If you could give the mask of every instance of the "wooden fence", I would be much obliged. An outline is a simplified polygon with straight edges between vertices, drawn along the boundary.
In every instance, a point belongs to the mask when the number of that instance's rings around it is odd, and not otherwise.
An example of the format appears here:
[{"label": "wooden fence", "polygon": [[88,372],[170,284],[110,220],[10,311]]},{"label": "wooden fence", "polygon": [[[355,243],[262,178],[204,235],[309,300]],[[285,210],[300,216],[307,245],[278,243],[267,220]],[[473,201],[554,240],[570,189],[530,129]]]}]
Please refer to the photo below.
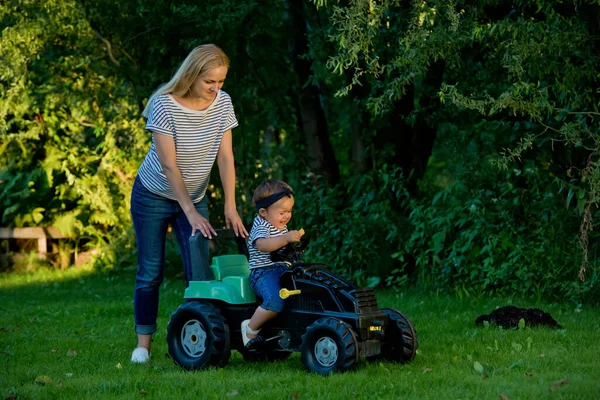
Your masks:
[{"label": "wooden fence", "polygon": [[0,228],[0,239],[36,239],[38,244],[38,253],[41,258],[46,258],[48,251],[48,239],[65,239],[67,237],[61,233],[56,227],[30,227],[28,228]]}]

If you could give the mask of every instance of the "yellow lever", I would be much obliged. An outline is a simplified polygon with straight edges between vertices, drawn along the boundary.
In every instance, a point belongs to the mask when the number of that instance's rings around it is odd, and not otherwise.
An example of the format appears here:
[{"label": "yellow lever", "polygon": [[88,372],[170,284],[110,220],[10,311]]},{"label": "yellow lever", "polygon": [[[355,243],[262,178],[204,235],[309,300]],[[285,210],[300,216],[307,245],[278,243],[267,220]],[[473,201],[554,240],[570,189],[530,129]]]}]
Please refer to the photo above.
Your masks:
[{"label": "yellow lever", "polygon": [[279,291],[279,294],[280,298],[285,299],[292,295],[296,295],[301,293],[301,290],[290,290],[283,288]]}]

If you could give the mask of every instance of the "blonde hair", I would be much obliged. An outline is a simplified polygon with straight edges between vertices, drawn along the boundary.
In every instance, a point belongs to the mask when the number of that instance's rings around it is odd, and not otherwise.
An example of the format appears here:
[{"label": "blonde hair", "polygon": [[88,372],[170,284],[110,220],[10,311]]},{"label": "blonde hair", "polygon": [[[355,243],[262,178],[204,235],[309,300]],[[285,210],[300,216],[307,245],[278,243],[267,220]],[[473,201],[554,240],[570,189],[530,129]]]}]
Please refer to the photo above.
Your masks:
[{"label": "blonde hair", "polygon": [[254,206],[259,201],[275,193],[280,192],[286,189],[293,191],[292,187],[285,182],[278,180],[273,180],[269,179],[264,181],[258,186],[254,192],[252,200]]},{"label": "blonde hair", "polygon": [[198,46],[192,50],[180,66],[169,82],[162,85],[151,95],[141,115],[147,118],[153,101],[157,96],[170,93],[180,97],[186,96],[189,92],[192,85],[199,76],[214,68],[222,66],[229,67],[229,59],[222,49],[212,43]]}]

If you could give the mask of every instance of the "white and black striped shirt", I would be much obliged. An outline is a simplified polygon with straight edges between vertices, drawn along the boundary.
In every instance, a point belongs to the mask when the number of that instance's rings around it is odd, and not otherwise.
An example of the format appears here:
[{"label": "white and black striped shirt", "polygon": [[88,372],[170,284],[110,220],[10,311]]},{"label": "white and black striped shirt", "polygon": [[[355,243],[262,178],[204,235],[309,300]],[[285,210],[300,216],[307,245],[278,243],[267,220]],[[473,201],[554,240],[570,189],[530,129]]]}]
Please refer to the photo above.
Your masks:
[{"label": "white and black striped shirt", "polygon": [[[238,122],[236,118],[230,96],[222,90],[217,93],[215,100],[206,110],[200,111],[189,109],[180,104],[169,94],[159,95],[154,99],[148,115],[146,130],[174,137],[176,152],[176,164],[181,173],[188,192],[193,203],[199,202],[205,195],[211,172],[221,141],[223,133],[237,126]],[[152,145],[137,173],[143,185],[151,192],[173,200],[177,200],[174,192],[170,186],[160,164],[154,141],[152,139]]]},{"label": "white and black striped shirt", "polygon": [[249,236],[248,242],[249,252],[249,269],[266,267],[271,265],[274,263],[271,259],[270,252],[261,252],[256,246],[255,242],[257,239],[275,237],[283,235],[288,232],[287,226],[282,229],[279,229],[270,224],[267,220],[258,215],[257,215],[254,220]]}]

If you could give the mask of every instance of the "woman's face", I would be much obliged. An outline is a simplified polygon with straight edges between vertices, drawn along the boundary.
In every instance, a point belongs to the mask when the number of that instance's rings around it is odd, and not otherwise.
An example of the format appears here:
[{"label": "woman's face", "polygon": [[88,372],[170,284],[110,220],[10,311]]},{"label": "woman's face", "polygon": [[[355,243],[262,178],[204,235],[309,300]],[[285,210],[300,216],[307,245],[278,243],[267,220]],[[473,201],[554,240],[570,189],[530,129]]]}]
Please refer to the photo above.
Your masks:
[{"label": "woman's face", "polygon": [[200,98],[212,102],[216,95],[223,85],[227,75],[228,69],[225,65],[208,70],[205,74],[199,76],[193,84],[191,88],[191,93],[193,97]]}]

